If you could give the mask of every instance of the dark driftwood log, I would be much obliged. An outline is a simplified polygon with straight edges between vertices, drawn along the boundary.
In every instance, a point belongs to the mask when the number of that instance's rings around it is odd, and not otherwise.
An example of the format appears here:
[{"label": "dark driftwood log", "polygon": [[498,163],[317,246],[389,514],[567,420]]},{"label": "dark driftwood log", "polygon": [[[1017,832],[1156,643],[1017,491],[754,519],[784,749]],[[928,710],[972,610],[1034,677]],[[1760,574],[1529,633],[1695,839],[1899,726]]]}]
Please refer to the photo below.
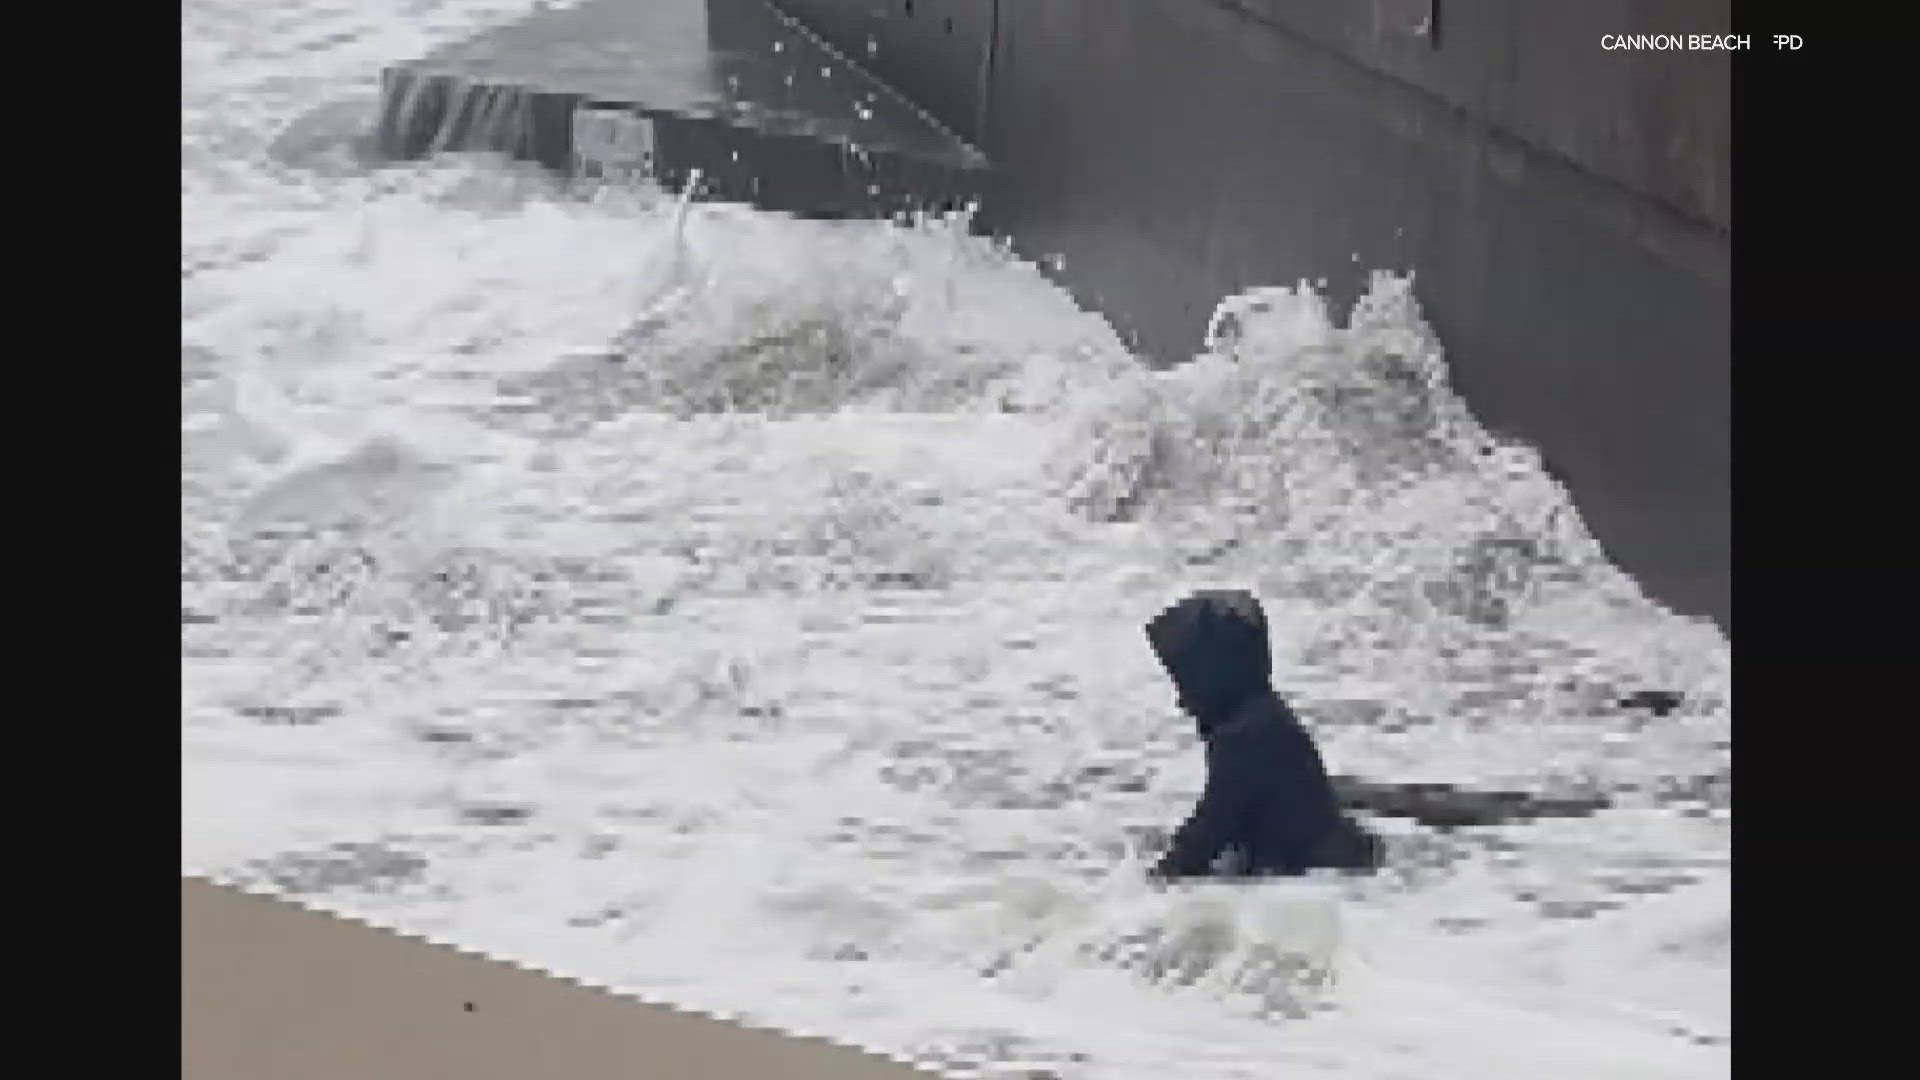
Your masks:
[{"label": "dark driftwood log", "polygon": [[1545,817],[1583,816],[1608,807],[1609,801],[1601,797],[1549,797],[1526,792],[1472,790],[1439,783],[1386,783],[1345,776],[1333,776],[1332,781],[1343,808],[1378,815],[1410,818],[1435,829],[1493,825]]}]

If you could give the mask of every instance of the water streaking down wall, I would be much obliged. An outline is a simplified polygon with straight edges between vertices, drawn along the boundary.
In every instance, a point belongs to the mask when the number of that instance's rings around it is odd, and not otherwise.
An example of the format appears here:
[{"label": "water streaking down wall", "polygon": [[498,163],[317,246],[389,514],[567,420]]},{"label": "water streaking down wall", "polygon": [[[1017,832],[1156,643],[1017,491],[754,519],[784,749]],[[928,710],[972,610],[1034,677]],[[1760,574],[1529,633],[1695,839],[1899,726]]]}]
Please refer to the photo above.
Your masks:
[{"label": "water streaking down wall", "polygon": [[590,0],[534,13],[383,70],[377,140],[381,157],[397,161],[443,152],[496,152],[561,171],[603,178],[617,170],[714,198],[799,214],[883,217],[920,209],[956,208],[979,200],[985,162],[978,153],[759,0]]}]

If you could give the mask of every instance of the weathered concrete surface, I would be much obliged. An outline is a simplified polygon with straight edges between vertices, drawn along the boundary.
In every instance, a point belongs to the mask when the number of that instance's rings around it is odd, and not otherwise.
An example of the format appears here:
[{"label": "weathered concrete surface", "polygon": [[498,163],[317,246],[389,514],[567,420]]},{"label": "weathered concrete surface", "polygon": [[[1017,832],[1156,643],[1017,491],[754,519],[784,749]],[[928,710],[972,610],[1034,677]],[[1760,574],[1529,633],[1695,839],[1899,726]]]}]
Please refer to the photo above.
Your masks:
[{"label": "weathered concrete surface", "polygon": [[[1063,258],[1057,277],[1084,303],[1106,314],[1148,357],[1169,363],[1193,354],[1213,304],[1244,287],[1325,279],[1335,303],[1349,302],[1373,267],[1416,271],[1419,297],[1447,347],[1458,385],[1482,420],[1539,446],[1612,556],[1668,605],[1730,625],[1730,290],[1728,62],[1726,54],[1605,51],[1602,33],[1693,33],[1727,29],[1725,0],[1615,0],[1575,5],[1319,0],[917,0],[910,16],[904,0],[778,0],[852,56],[870,40],[908,42],[891,58],[883,46],[862,62],[910,87],[942,70],[987,70],[970,94],[951,87],[949,125],[974,137],[993,164],[994,184],[981,220],[1033,259]],[[954,34],[909,31],[907,24],[943,26],[954,17]],[[993,28],[984,56],[967,27]],[[1432,7],[1431,33],[1414,33],[1421,7]],[[928,56],[951,48],[945,69]]]},{"label": "weathered concrete surface", "polygon": [[445,150],[494,150],[565,172],[579,167],[573,117],[583,107],[624,111],[649,120],[653,174],[673,188],[698,175],[700,194],[798,213],[880,215],[930,206],[960,205],[977,198],[985,163],[977,153],[871,78],[839,59],[760,0],[595,0],[572,8],[542,12],[384,71],[378,145],[386,158],[405,159]]},{"label": "weathered concrete surface", "polygon": [[976,147],[984,141],[997,4],[990,0],[778,0],[775,5],[789,12],[835,48],[924,109],[942,125]]},{"label": "weathered concrete surface", "polygon": [[[1724,231],[1731,226],[1731,64],[1726,54],[1672,51],[1612,51],[1600,48],[1602,35],[1628,33],[1725,34],[1731,26],[1731,0],[1592,0],[1571,4],[1543,4],[1535,0],[1419,0],[1215,0],[1384,75],[1426,91],[1483,123]],[[1397,9],[1425,8],[1432,16],[1431,36],[1410,33],[1394,19]]]}]

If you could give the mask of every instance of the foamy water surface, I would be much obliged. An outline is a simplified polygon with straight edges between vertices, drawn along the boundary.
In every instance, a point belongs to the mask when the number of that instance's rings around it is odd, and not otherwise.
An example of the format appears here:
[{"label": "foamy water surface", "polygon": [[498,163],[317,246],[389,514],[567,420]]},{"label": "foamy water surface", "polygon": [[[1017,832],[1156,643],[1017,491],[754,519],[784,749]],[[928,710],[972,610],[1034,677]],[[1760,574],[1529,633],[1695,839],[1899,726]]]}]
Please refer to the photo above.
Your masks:
[{"label": "foamy water surface", "polygon": [[[879,1047],[972,1074],[1081,1080],[1292,1076],[1446,1078],[1702,1077],[1728,1071],[1730,710],[1725,639],[1655,607],[1604,561],[1562,492],[1526,448],[1489,438],[1455,397],[1410,283],[1384,273],[1354,312],[1329,312],[1312,291],[1266,290],[1228,301],[1199,361],[1152,374],[1036,271],[953,224],[806,223],[652,192],[580,192],[493,159],[365,170],[345,150],[380,67],[528,9],[512,0],[187,3],[183,31],[183,867],[637,993]],[[1221,584],[1257,590],[1275,627],[1276,681],[1310,721],[1334,770],[1380,781],[1434,781],[1610,798],[1606,812],[1447,833],[1384,818],[1392,865],[1375,879],[1149,891],[1139,869],[1199,790],[1199,751],[1147,649],[1139,625],[1179,594]],[[1685,695],[1665,717],[1618,704],[1649,688]]]}]

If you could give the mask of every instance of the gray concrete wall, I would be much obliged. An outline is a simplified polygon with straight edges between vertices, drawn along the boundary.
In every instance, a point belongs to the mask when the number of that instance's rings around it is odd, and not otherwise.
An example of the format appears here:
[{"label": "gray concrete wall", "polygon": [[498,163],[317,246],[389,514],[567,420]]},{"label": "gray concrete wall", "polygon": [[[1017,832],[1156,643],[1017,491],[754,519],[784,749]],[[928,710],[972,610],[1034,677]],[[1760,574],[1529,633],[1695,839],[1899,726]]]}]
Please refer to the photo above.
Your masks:
[{"label": "gray concrete wall", "polygon": [[[1300,37],[1388,77],[1407,83],[1526,143],[1565,158],[1596,175],[1660,200],[1691,217],[1726,230],[1731,224],[1731,64],[1726,53],[1606,51],[1598,47],[1606,33],[1727,33],[1731,24],[1731,0],[1583,0],[1574,4],[1527,0],[1198,0],[1243,9],[1257,22]],[[1431,11],[1432,34],[1408,33],[1405,11]]]},{"label": "gray concrete wall", "polygon": [[985,55],[957,28],[947,69],[924,58],[942,46],[932,38],[890,55],[875,27],[905,23],[904,0],[779,0],[853,55],[882,42],[864,63],[911,94],[948,71],[985,64],[989,77],[970,94],[951,89],[951,118],[985,149],[996,174],[982,221],[1032,259],[1063,258],[1058,277],[1083,303],[1104,313],[1147,357],[1170,363],[1192,354],[1213,304],[1247,287],[1326,278],[1335,303],[1351,301],[1370,268],[1415,270],[1418,295],[1446,345],[1457,385],[1484,422],[1539,445],[1614,558],[1671,606],[1730,624],[1730,247],[1727,55],[1604,51],[1602,33],[1698,33],[1727,28],[1725,0],[1594,0],[1576,5],[1497,0],[1435,4],[1433,37],[1408,31],[1425,5],[1398,0],[916,0],[914,20],[969,8],[993,32]]},{"label": "gray concrete wall", "polygon": [[961,138],[977,146],[982,142],[997,0],[776,0],[776,6],[790,13],[848,57],[896,89]]},{"label": "gray concrete wall", "polygon": [[[695,194],[804,215],[881,217],[925,209],[950,209],[980,200],[985,159],[887,87],[843,60],[760,0],[592,0],[571,7],[541,10],[384,69],[375,140],[378,156],[397,161],[449,150],[501,152],[560,172],[599,176],[610,169],[641,169],[675,191],[698,180]],[[604,138],[575,145],[577,110],[606,114],[598,130],[621,130],[628,150],[616,151]],[[632,161],[606,160],[609,152],[635,154]]]}]

